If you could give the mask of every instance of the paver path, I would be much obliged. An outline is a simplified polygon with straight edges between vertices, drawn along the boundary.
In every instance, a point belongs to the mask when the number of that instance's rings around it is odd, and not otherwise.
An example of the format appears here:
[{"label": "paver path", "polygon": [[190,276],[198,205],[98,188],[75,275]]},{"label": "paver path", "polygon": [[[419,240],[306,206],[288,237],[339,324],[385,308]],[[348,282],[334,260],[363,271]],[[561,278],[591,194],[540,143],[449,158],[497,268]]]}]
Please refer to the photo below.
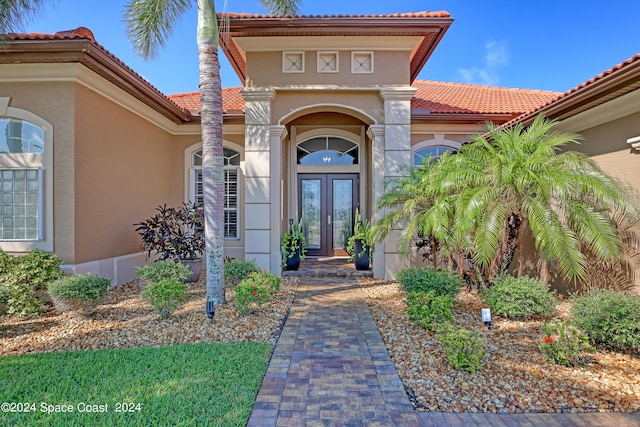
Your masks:
[{"label": "paver path", "polygon": [[640,416],[636,414],[517,414],[513,415],[415,412],[411,405],[375,324],[362,291],[354,278],[325,276],[320,278],[302,278],[297,295],[275,349],[248,423],[248,427],[267,426],[452,426],[622,426],[640,426]]}]

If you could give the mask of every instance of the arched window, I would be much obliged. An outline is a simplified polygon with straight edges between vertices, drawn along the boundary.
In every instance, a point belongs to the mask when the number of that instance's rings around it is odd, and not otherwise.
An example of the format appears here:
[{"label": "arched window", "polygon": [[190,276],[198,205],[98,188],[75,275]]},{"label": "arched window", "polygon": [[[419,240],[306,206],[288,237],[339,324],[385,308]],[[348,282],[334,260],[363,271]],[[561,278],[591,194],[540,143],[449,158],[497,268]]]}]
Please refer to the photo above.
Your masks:
[{"label": "arched window", "polygon": [[[223,151],[224,161],[225,192],[224,195],[224,228],[225,238],[232,239],[239,239],[239,177],[240,153],[232,149],[224,147]],[[189,197],[191,201],[199,204],[203,204],[203,185],[202,162],[202,148],[192,153],[191,160],[191,169],[189,191]]]},{"label": "arched window", "polygon": [[[52,143],[52,126],[32,113],[17,108],[7,107],[4,116],[0,116],[0,250],[21,252],[35,249],[52,250],[52,222],[47,218],[51,213],[51,195],[46,193],[53,189],[50,183],[45,187],[45,165],[52,169],[52,153],[44,151],[52,149],[47,145]],[[45,162],[45,153],[48,158]]]},{"label": "arched window", "polygon": [[436,160],[443,154],[446,152],[458,152],[455,148],[449,146],[441,145],[430,145],[418,149],[414,151],[413,158],[413,166],[421,166],[426,159]]},{"label": "arched window", "polygon": [[359,164],[359,149],[358,144],[343,138],[332,136],[324,136],[320,137],[316,137],[300,142],[297,146],[297,164],[304,165],[354,165]]}]

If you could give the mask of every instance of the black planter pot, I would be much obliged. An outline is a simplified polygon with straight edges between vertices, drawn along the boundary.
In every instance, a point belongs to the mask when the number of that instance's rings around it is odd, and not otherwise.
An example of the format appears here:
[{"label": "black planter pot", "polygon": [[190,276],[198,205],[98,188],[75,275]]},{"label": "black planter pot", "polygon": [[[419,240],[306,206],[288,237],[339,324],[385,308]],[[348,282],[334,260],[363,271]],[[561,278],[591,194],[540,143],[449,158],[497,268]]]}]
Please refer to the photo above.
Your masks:
[{"label": "black planter pot", "polygon": [[285,270],[297,270],[299,269],[300,261],[300,249],[297,249],[291,258],[287,258],[285,262]]},{"label": "black planter pot", "polygon": [[202,271],[203,267],[203,258],[197,258],[193,259],[188,259],[180,260],[180,263],[184,264],[189,268],[190,274],[185,281],[187,283],[192,283],[198,281]]},{"label": "black planter pot", "polygon": [[370,247],[367,247],[363,250],[362,240],[359,239],[354,241],[354,262],[356,270],[370,270]]}]

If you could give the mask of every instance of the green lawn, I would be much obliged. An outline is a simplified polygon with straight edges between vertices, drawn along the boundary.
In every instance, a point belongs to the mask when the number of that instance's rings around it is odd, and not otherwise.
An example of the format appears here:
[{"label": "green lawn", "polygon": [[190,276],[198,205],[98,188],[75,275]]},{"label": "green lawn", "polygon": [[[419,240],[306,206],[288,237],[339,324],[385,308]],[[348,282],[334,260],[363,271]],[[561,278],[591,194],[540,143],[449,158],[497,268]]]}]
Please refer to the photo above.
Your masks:
[{"label": "green lawn", "polygon": [[[201,344],[164,347],[73,352],[0,357],[0,402],[14,402],[8,409],[32,411],[27,413],[6,412],[6,404],[0,414],[0,426],[142,426],[159,425],[163,426],[202,425],[245,426],[270,357],[270,345],[265,343],[238,343],[233,344]],[[108,412],[86,412],[89,408]],[[65,409],[74,411],[46,413]]]}]

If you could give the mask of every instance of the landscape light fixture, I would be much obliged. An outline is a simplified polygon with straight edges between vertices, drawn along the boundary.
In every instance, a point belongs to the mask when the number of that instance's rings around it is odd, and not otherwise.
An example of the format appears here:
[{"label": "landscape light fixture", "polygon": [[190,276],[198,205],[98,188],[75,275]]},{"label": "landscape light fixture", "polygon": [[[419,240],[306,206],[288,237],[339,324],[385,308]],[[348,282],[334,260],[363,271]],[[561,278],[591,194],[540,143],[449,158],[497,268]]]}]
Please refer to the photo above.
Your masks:
[{"label": "landscape light fixture", "polygon": [[213,301],[207,301],[206,304],[206,311],[207,315],[210,320],[211,324],[213,322],[213,318],[215,313],[215,302]]},{"label": "landscape light fixture", "polygon": [[487,328],[490,329],[492,328],[491,315],[490,309],[488,308],[482,308],[481,311],[482,320]]}]

